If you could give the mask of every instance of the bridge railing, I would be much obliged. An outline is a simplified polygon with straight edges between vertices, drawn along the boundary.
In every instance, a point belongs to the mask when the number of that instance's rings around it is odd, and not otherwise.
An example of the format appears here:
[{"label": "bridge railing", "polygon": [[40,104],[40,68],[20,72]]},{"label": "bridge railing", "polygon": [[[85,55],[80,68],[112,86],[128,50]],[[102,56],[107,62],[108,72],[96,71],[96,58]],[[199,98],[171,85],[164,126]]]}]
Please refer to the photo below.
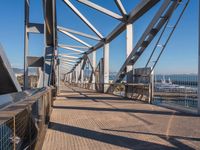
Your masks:
[{"label": "bridge railing", "polygon": [[[135,99],[144,101],[150,103],[152,102],[153,96],[153,88],[152,84],[148,84],[138,83],[137,84],[133,83],[114,83],[116,84],[108,83],[73,83],[67,83],[75,87],[78,87],[90,90],[94,90],[98,92],[104,92],[104,88],[106,87],[110,87],[110,90],[107,92],[110,94],[119,95],[117,96],[127,97],[131,99]],[[126,92],[127,87],[133,87],[131,88],[133,89],[131,93],[127,94],[127,90]]]},{"label": "bridge railing", "polygon": [[[19,99],[17,103],[12,104],[7,107],[0,110],[0,149],[12,149],[16,150],[21,149],[32,149],[39,148],[41,145],[43,140],[42,140],[45,134],[45,130],[50,117],[52,101],[53,101],[53,89],[49,87],[50,88],[45,88],[39,89],[30,96],[24,97],[26,98]],[[17,94],[18,93],[10,95],[16,99],[15,95]]]}]

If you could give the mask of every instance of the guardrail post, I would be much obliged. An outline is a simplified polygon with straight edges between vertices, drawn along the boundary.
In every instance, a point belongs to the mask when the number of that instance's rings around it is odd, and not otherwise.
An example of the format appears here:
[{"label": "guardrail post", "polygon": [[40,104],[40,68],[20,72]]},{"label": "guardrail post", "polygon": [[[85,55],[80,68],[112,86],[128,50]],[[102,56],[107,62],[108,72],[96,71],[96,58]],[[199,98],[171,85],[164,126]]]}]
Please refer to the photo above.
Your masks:
[{"label": "guardrail post", "polygon": [[13,116],[13,150],[16,150],[16,127],[15,116]]}]

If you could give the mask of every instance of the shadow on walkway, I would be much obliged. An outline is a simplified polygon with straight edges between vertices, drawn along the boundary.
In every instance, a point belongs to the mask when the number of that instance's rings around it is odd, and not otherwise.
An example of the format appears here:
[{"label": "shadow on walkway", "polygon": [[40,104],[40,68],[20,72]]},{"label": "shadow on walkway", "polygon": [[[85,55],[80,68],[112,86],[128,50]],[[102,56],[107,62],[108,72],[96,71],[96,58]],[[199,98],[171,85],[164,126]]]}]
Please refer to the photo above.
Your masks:
[{"label": "shadow on walkway", "polygon": [[53,108],[60,109],[65,109],[82,110],[96,111],[100,111],[117,112],[121,112],[138,113],[148,114],[161,115],[168,115],[181,116],[194,117],[198,117],[200,116],[192,114],[179,112],[174,113],[173,111],[165,111],[149,110],[128,109],[114,108],[104,108],[90,107],[86,107],[70,106],[53,106]]},{"label": "shadow on walkway", "polygon": [[182,149],[187,150],[193,149],[188,146],[175,139],[169,139],[169,142],[172,143],[177,146],[177,148],[163,145],[146,141],[130,138],[122,136],[105,133],[100,132],[87,129],[68,125],[58,124],[60,123],[51,122],[49,128],[54,130],[77,136],[94,140],[105,143],[110,144],[121,147],[131,149],[137,149],[139,150],[144,149],[153,150],[157,149],[162,150],[176,150],[181,148]]}]

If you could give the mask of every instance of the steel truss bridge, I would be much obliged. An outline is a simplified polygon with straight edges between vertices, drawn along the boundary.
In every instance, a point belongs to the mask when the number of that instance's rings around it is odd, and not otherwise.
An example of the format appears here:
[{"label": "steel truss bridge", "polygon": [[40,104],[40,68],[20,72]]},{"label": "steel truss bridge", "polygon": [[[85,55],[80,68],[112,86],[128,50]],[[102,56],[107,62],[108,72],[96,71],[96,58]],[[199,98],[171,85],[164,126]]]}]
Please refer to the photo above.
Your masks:
[{"label": "steel truss bridge", "polygon": [[[198,93],[198,99],[197,110],[190,112],[184,110],[161,107],[152,104],[154,93],[153,71],[161,58],[162,54],[170,40],[191,0],[140,0],[136,6],[128,14],[121,0],[113,0],[119,10],[120,15],[89,0],[78,0],[76,1],[88,7],[119,21],[118,25],[112,29],[108,35],[103,35],[84,15],[71,0],[63,0],[63,4],[87,25],[94,35],[82,32],[80,29],[73,29],[57,24],[57,13],[56,0],[42,0],[43,9],[44,23],[30,22],[30,12],[31,0],[24,0],[25,15],[24,34],[24,81],[23,88],[20,87],[2,47],[0,47],[0,101],[7,101],[0,111],[0,150],[15,149],[200,149],[200,96]],[[126,58],[112,82],[109,79],[109,55],[113,56],[109,51],[111,42],[123,33],[121,32],[126,32]],[[133,24],[156,6],[159,7],[137,42],[133,46]],[[39,57],[29,56],[29,43],[31,34],[42,34],[44,38],[44,56]],[[153,41],[156,41],[150,55],[146,60],[146,65],[141,68],[136,68],[135,65]],[[29,68],[38,68],[38,77],[37,88],[31,89],[29,75]],[[57,33],[61,33],[82,45],[77,45],[60,43]],[[103,50],[103,56],[97,64],[96,62],[96,50]],[[86,42],[80,36],[97,42],[93,46]],[[124,92],[121,96],[116,96],[120,88],[124,88]],[[60,48],[65,49],[66,53],[59,53]],[[198,92],[200,89],[200,77],[198,83]],[[173,19],[174,25],[170,24],[170,19]],[[199,57],[199,71],[200,69],[200,55]],[[70,23],[70,18],[65,17]],[[167,36],[163,35],[167,32]]]}]

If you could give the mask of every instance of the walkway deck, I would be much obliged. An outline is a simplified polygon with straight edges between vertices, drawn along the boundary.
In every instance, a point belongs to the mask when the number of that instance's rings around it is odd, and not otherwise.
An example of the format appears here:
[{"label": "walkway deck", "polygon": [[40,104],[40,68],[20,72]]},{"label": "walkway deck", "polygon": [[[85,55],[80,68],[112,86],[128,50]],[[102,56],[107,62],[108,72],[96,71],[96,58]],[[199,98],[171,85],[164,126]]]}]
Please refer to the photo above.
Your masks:
[{"label": "walkway deck", "polygon": [[200,149],[200,117],[182,113],[156,106],[128,100],[117,97],[112,95],[95,93],[95,92],[77,88],[65,88],[54,103],[53,113],[52,111],[49,129],[48,128],[43,146],[43,150],[85,150],[89,149],[94,150],[99,149],[97,150],[137,149],[146,149],[151,150],[160,149],[158,150],[169,149],[171,150],[176,149]]}]

